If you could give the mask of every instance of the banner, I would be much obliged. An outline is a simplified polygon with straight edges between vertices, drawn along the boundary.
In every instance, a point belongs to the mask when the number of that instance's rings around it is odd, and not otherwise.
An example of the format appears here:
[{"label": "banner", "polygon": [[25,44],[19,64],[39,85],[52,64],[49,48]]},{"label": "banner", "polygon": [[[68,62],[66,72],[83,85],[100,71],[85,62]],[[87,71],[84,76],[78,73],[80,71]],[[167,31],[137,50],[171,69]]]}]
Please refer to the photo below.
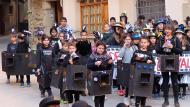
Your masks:
[{"label": "banner", "polygon": [[[180,62],[179,66],[179,70],[180,68],[179,72],[188,73],[190,73],[190,52],[188,51],[184,51],[182,55],[182,56],[179,57],[179,64]],[[114,65],[116,65],[117,60],[120,59],[119,56],[119,50],[122,48],[118,46],[111,46],[107,48],[107,51],[108,53],[112,58],[114,62]],[[155,73],[159,75],[161,75],[160,68],[160,58],[157,56],[154,57],[156,65],[155,66]]]}]

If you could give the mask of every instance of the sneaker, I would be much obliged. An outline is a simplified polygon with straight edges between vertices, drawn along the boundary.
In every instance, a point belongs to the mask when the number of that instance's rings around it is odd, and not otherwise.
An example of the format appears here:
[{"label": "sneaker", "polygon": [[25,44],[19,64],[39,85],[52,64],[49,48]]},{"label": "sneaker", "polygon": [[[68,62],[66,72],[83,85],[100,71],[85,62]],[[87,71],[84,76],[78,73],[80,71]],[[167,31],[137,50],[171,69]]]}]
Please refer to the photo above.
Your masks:
[{"label": "sneaker", "polygon": [[68,104],[68,101],[64,100],[60,100],[60,103],[63,104]]},{"label": "sneaker", "polygon": [[166,107],[169,106],[169,101],[164,101],[164,104],[163,102],[162,107]]},{"label": "sneaker", "polygon": [[52,91],[50,90],[46,91],[48,92],[48,97],[53,97]]},{"label": "sneaker", "polygon": [[124,105],[125,103],[128,107],[130,105],[129,98],[127,97],[125,98],[124,99]]},{"label": "sneaker", "polygon": [[175,107],[180,107],[180,106],[179,102],[175,102],[174,106],[175,104]]},{"label": "sneaker", "polygon": [[7,79],[6,84],[10,84],[10,79]]},{"label": "sneaker", "polygon": [[24,83],[20,83],[20,85],[23,89],[24,87]]},{"label": "sneaker", "polygon": [[135,98],[130,98],[129,101],[130,105],[135,105]]},{"label": "sneaker", "polygon": [[41,91],[41,98],[44,98],[45,97],[45,93],[42,93]]},{"label": "sneaker", "polygon": [[27,87],[31,87],[31,84],[29,83],[27,83]]}]

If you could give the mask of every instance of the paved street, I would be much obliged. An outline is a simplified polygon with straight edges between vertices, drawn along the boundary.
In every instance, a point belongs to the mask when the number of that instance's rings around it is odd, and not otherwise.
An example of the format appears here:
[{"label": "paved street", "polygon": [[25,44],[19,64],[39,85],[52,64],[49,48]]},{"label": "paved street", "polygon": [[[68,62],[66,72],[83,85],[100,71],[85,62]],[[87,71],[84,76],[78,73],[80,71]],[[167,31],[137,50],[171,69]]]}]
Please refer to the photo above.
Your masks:
[{"label": "paved street", "polygon": [[[22,88],[18,85],[20,84],[15,83],[15,79],[16,80],[14,76],[11,77],[11,84],[6,84],[6,74],[3,72],[1,72],[2,70],[0,66],[0,107],[38,107],[38,105],[40,101],[41,100],[40,95],[38,88],[38,85],[36,81],[36,77],[35,76],[31,76],[32,85],[29,89],[28,87]],[[117,103],[123,102],[123,97],[121,97],[117,96],[115,90],[112,95],[108,95],[107,98],[105,105],[105,107],[115,107]],[[162,98],[158,99],[148,99],[147,102],[148,105],[152,105],[152,107],[161,107],[163,100]],[[2,51],[6,49],[6,45],[8,44],[8,38],[6,37],[1,37],[0,40],[0,51]],[[182,107],[189,107],[190,103],[190,96],[189,94],[185,100],[180,100],[181,106]],[[82,97],[81,99],[86,101],[91,105],[93,105],[93,102],[92,97]],[[59,91],[60,90],[53,88],[53,92],[55,96],[55,98],[59,99]],[[174,99],[170,98],[170,106],[168,107],[174,107],[173,104],[173,100]],[[62,107],[66,107],[69,105],[62,105]],[[0,61],[0,65],[1,67],[1,63]],[[188,94],[190,93],[188,90]],[[1,61],[1,56],[0,59]]]}]

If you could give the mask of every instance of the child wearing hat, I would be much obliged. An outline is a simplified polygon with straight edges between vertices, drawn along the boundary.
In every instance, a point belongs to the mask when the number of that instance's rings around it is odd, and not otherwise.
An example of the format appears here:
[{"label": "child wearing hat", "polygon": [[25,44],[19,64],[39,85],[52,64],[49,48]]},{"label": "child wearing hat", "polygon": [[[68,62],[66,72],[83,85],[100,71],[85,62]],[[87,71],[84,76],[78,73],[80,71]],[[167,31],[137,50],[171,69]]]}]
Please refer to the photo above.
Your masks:
[{"label": "child wearing hat", "polygon": [[[16,34],[12,33],[10,38],[10,42],[7,46],[7,51],[9,54],[13,54],[16,53],[17,45],[17,39]],[[7,84],[11,83],[10,82],[10,76],[11,75],[7,74]],[[19,81],[19,77],[20,76],[16,75],[16,80],[17,84]]]}]

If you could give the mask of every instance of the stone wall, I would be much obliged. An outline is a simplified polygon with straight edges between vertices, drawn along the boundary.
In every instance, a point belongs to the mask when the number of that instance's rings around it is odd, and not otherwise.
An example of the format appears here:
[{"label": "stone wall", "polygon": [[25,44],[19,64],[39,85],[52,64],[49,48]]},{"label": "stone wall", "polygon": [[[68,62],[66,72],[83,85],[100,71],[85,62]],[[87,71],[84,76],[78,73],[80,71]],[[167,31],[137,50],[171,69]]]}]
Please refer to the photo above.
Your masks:
[{"label": "stone wall", "polygon": [[52,26],[55,21],[55,14],[54,7],[52,7],[51,2],[47,2],[43,0],[29,0],[28,3],[28,16],[29,26],[29,30],[33,32],[36,30],[36,27],[42,27],[46,28],[44,29],[46,34],[49,35],[49,30]]}]

